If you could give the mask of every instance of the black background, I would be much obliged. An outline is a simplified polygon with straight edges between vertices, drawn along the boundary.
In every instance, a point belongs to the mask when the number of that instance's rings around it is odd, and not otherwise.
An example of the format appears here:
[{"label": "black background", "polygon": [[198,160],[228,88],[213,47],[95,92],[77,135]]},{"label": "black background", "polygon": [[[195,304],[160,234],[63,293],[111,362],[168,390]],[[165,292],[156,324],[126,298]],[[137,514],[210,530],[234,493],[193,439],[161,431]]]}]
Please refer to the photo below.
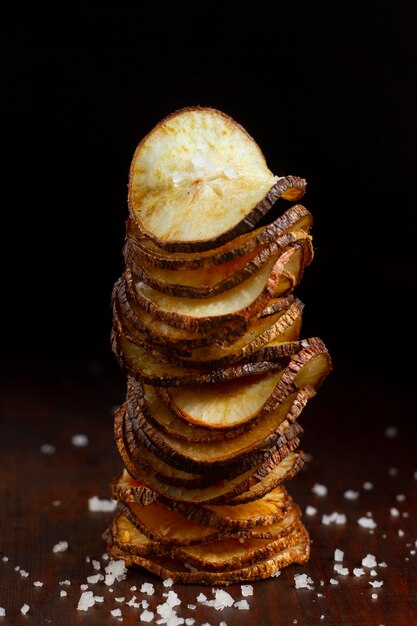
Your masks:
[{"label": "black background", "polygon": [[2,212],[2,315],[2,362],[12,367],[49,361],[52,370],[73,361],[103,361],[114,367],[108,342],[111,320],[109,304],[112,285],[124,266],[121,253],[127,212],[127,175],[136,144],[162,117],[183,106],[206,105],[219,108],[239,121],[262,147],[271,170],[279,174],[295,174],[307,178],[309,188],[303,202],[314,215],[315,258],[297,292],[305,304],[303,336],[319,335],[328,343],[337,371],[390,380],[399,369],[405,377],[412,350],[416,276],[415,229],[416,61],[414,3],[352,2],[268,2],[250,3],[158,2],[116,3],[109,9],[98,3],[84,2],[80,10],[69,3],[46,9],[34,3],[18,7],[2,21],[2,89],[1,142],[3,155]]}]

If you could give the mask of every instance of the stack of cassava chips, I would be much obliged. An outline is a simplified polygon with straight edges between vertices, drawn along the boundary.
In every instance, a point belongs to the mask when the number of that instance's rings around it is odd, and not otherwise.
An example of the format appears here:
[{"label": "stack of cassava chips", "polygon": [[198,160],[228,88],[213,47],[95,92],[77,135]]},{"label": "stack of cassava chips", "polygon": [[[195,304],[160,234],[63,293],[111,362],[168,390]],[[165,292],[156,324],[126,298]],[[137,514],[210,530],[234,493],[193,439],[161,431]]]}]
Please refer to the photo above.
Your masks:
[{"label": "stack of cassava chips", "polygon": [[114,287],[112,348],[127,376],[127,398],[116,414],[114,436],[126,469],[112,484],[112,494],[121,504],[107,536],[110,555],[174,581],[219,584],[266,578],[288,564],[305,562],[309,555],[309,536],[301,521],[299,509],[282,486],[303,466],[303,454],[299,449],[302,429],[297,418],[330,370],[330,356],[319,338],[299,339],[303,304],[292,294],[313,256],[310,232],[313,217],[301,204],[293,204],[304,195],[306,181],[294,176],[277,178],[269,170],[258,146],[242,127],[221,112],[206,107],[178,111],[157,125],[139,145],[133,157],[129,182],[129,216],[124,252],[126,268]]}]

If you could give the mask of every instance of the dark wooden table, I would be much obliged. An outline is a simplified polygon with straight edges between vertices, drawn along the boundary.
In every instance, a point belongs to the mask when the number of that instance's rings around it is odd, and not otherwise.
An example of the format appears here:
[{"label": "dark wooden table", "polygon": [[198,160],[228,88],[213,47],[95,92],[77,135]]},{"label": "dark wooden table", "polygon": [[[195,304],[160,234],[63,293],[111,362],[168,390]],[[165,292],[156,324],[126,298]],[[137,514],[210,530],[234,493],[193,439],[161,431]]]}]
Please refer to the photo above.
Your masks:
[{"label": "dark wooden table", "polygon": [[[303,516],[312,538],[311,560],[307,565],[287,567],[279,577],[253,584],[253,595],[248,597],[250,611],[229,607],[220,612],[195,601],[200,591],[212,598],[211,587],[176,585],[172,588],[181,600],[177,615],[195,619],[196,626],[206,623],[216,626],[223,621],[229,626],[313,624],[410,626],[417,623],[417,480],[416,429],[412,421],[414,409],[402,390],[375,381],[357,381],[335,371],[302,415],[301,422],[305,429],[302,448],[312,456],[307,466],[287,487],[304,512],[308,505],[317,508],[317,514]],[[95,571],[89,559],[98,560],[105,567],[103,533],[113,514],[88,512],[88,500],[92,495],[108,498],[108,484],[121,467],[112,434],[113,409],[124,397],[124,379],[113,362],[47,367],[27,367],[24,373],[11,365],[1,377],[0,470],[0,604],[7,612],[0,624],[51,624],[58,626],[107,624],[120,623],[109,611],[120,607],[124,625],[139,624],[140,611],[125,604],[135,593],[138,599],[148,599],[150,611],[163,602],[166,589],[152,574],[131,569],[126,580],[114,583],[112,592],[103,582],[87,587],[105,600],[84,612],[76,610],[81,593],[80,587]],[[353,571],[367,554],[374,554],[378,563],[385,562],[388,567],[376,566],[376,575],[353,576]],[[314,589],[295,590],[294,574],[305,573],[314,581]],[[336,547],[344,552],[343,566],[348,567],[349,575],[341,575],[334,571],[334,554]],[[346,514],[346,524],[323,524],[322,516],[336,512]],[[370,512],[377,525],[374,531],[360,527],[356,520]],[[81,432],[89,437],[88,447],[74,447],[70,438]],[[156,594],[147,596],[139,591],[143,581],[153,582]],[[328,486],[328,495],[321,497],[311,492],[315,482]],[[232,585],[227,589],[236,601],[242,599],[240,585]],[[56,554],[52,547],[60,541],[68,541],[68,551]],[[43,443],[55,446],[55,454],[44,454],[39,451]],[[356,500],[345,499],[344,492],[349,489],[360,492]],[[19,611],[26,602],[31,607],[25,617]],[[375,589],[368,582],[375,580],[383,581],[383,586]],[[125,596],[125,603],[117,603],[114,598]],[[393,507],[399,511],[398,517],[390,514]],[[195,610],[187,608],[188,603],[198,605]],[[70,587],[58,584],[70,579]],[[17,567],[30,574],[22,577]],[[60,598],[60,590],[66,590],[68,595]],[[42,587],[32,585],[38,580],[44,583]],[[372,482],[372,490],[362,486]],[[330,584],[331,577],[339,584]]]}]

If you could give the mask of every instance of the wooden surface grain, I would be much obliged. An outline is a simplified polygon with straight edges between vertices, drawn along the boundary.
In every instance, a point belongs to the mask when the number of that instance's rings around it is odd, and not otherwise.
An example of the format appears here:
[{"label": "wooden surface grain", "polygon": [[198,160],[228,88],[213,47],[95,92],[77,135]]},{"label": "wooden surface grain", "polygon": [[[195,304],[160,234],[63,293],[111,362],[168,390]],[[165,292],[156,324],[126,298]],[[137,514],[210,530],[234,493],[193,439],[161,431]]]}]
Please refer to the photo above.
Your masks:
[{"label": "wooden surface grain", "polygon": [[[286,568],[279,577],[253,584],[253,595],[248,597],[249,611],[233,607],[218,611],[195,600],[200,592],[212,599],[212,587],[177,584],[170,588],[178,594],[182,604],[176,608],[180,617],[194,619],[196,625],[209,624],[280,626],[309,624],[409,626],[417,623],[417,482],[416,429],[412,421],[414,409],[402,391],[375,381],[358,381],[334,372],[299,419],[305,430],[301,446],[311,457],[304,470],[286,486],[304,512],[307,506],[315,507],[318,513],[302,516],[312,538],[310,563]],[[101,536],[113,514],[88,512],[88,500],[90,496],[108,497],[108,484],[122,467],[112,437],[113,410],[124,398],[124,379],[111,361],[62,367],[27,367],[25,373],[10,367],[1,376],[0,473],[0,607],[6,608],[6,617],[0,618],[0,624],[104,625],[120,622],[109,611],[120,607],[124,625],[139,624],[142,610],[126,605],[133,595],[147,600],[152,611],[165,600],[167,590],[159,579],[144,571],[130,570],[126,579],[108,587],[102,582],[87,587],[104,600],[83,613],[76,608],[87,577],[97,573],[90,560],[98,560],[103,572],[105,544]],[[385,562],[387,567],[377,565],[374,577],[368,567],[364,576],[357,577],[352,574],[367,554],[374,554],[378,563]],[[313,580],[314,589],[295,589],[294,574],[305,573]],[[350,570],[347,576],[334,571],[334,552],[337,547],[345,553],[342,565]],[[323,523],[323,516],[336,512],[346,514],[346,524]],[[374,530],[362,528],[356,521],[369,513],[377,524]],[[73,434],[87,434],[90,443],[83,448],[71,444]],[[152,582],[156,591],[151,597],[139,591],[143,582]],[[311,490],[317,482],[328,487],[327,496],[316,496]],[[240,584],[226,588],[236,601],[243,599]],[[56,554],[52,547],[60,541],[68,541],[68,551]],[[55,454],[41,454],[40,447],[47,443],[55,446]],[[359,492],[356,500],[345,499],[344,492],[350,488]],[[19,610],[26,602],[30,610],[24,617]],[[375,589],[368,583],[383,580],[383,586]],[[44,582],[42,588],[32,585],[37,580]],[[115,597],[125,597],[125,602],[117,603]],[[30,574],[24,578],[16,567]],[[60,590],[67,590],[67,597],[60,597]],[[70,587],[58,584],[70,579]]]}]

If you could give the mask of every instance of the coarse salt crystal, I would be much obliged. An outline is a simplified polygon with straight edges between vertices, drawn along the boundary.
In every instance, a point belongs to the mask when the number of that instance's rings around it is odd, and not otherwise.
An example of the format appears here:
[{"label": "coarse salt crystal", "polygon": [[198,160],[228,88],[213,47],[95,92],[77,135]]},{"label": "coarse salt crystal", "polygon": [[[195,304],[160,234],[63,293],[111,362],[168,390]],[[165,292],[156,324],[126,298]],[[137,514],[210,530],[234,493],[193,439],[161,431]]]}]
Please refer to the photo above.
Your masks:
[{"label": "coarse salt crystal", "polygon": [[[124,560],[120,559],[121,560],[111,560],[105,568],[105,572],[107,575],[105,580],[105,584],[109,586],[114,583],[114,579],[119,582],[126,579],[127,571]],[[107,582],[108,577],[113,578],[113,582],[109,583]]]},{"label": "coarse salt crystal", "polygon": [[181,604],[181,601],[178,596],[176,592],[175,592],[171,590],[167,593],[162,594],[167,598],[166,603],[170,606],[172,607],[177,606]]},{"label": "coarse salt crystal", "polygon": [[104,576],[100,574],[95,574],[97,575],[94,575],[87,577],[87,580],[89,584],[94,584],[98,583],[99,580],[103,580],[104,578]]},{"label": "coarse salt crystal", "polygon": [[388,567],[387,563],[385,562],[381,562],[377,565],[380,567],[384,567],[382,568]]},{"label": "coarse salt crystal", "polygon": [[241,585],[241,592],[243,597],[252,596],[253,594],[253,586],[251,585]]},{"label": "coarse salt crystal", "polygon": [[62,590],[60,591],[60,595],[61,599],[63,597],[67,597],[67,595],[68,595],[66,590]]},{"label": "coarse salt crystal", "polygon": [[140,620],[144,622],[149,622],[153,621],[154,617],[154,613],[151,611],[145,610],[141,613],[140,618]]},{"label": "coarse salt crystal", "polygon": [[281,570],[278,569],[278,570],[271,575],[271,577],[279,577],[281,574]]},{"label": "coarse salt crystal", "polygon": [[363,568],[354,568],[353,571],[353,573],[355,577],[359,577],[366,574]]},{"label": "coarse salt crystal", "polygon": [[241,610],[249,610],[249,608],[250,608],[248,603],[247,600],[244,599],[236,602],[235,602],[233,606],[238,609]]},{"label": "coarse salt crystal", "polygon": [[81,595],[81,596],[78,603],[77,610],[86,611],[95,604],[94,595],[92,591],[84,591]]},{"label": "coarse salt crystal", "polygon": [[14,571],[19,571],[20,570],[20,566],[18,565],[14,567]]},{"label": "coarse salt crystal", "polygon": [[372,482],[368,481],[365,481],[362,486],[364,490],[372,490],[374,486]]},{"label": "coarse salt crystal", "polygon": [[399,502],[404,502],[406,500],[406,496],[403,494],[400,494],[396,495],[396,500]]},{"label": "coarse salt crystal", "polygon": [[152,595],[156,592],[152,583],[147,583],[147,582],[142,584],[140,591],[148,595]]},{"label": "coarse salt crystal", "polygon": [[371,599],[377,599],[378,597],[379,596],[375,593],[372,593],[371,597],[373,598]]},{"label": "coarse salt crystal", "polygon": [[398,434],[398,428],[394,426],[390,426],[392,427],[387,427],[384,432],[386,437],[389,438],[393,438],[397,436]]},{"label": "coarse salt crystal", "polygon": [[315,515],[317,512],[317,508],[313,506],[309,505],[308,505],[305,510],[306,515],[311,516]]},{"label": "coarse salt crystal", "polygon": [[4,617],[6,616],[6,612],[5,608],[1,607],[0,608],[0,617]]},{"label": "coarse salt crystal", "polygon": [[80,589],[84,591],[88,589],[88,584],[81,584],[80,587]]},{"label": "coarse salt crystal", "polygon": [[401,529],[398,530],[398,535],[399,537],[403,537],[405,533],[403,533],[405,532]]},{"label": "coarse salt crystal", "polygon": [[122,597],[115,597],[115,601],[119,603],[124,602],[125,598],[124,596]]},{"label": "coarse salt crystal", "polygon": [[353,490],[349,489],[344,492],[344,498],[350,500],[354,500],[358,498],[360,494],[358,491]]},{"label": "coarse salt crystal", "polygon": [[206,606],[210,606],[218,610],[223,610],[224,608],[233,606],[234,600],[232,596],[227,592],[222,589],[213,589],[213,593],[215,594],[215,598],[211,600],[207,600],[203,602]]},{"label": "coarse salt crystal", "polygon": [[383,581],[369,581],[369,583],[372,587],[377,588],[383,586]]},{"label": "coarse salt crystal", "polygon": [[27,614],[30,609],[29,605],[25,603],[21,608],[20,611],[23,615]]},{"label": "coarse salt crystal", "polygon": [[335,563],[334,566],[334,570],[341,575],[345,575],[344,576],[349,574],[349,572],[348,568],[344,567],[339,563]]},{"label": "coarse salt crystal", "polygon": [[346,524],[347,520],[346,516],[347,515],[336,512],[334,512],[328,515],[324,514],[321,521],[323,525],[329,525],[332,523],[334,523],[338,525],[342,525]]},{"label": "coarse salt crystal", "polygon": [[191,610],[195,610],[196,609],[196,605],[192,604],[188,604],[187,607],[187,608]]},{"label": "coarse salt crystal", "polygon": [[33,586],[37,587],[41,587],[43,586],[43,582],[39,581],[34,581]]},{"label": "coarse salt crystal", "polygon": [[104,602],[104,596],[94,596],[94,598],[95,602],[102,603]]},{"label": "coarse salt crystal", "polygon": [[373,568],[377,566],[377,564],[375,556],[371,554],[367,554],[362,560],[362,566],[369,568]]},{"label": "coarse salt crystal", "polygon": [[83,434],[77,434],[71,437],[71,444],[77,447],[84,447],[88,445],[89,441],[87,435]]},{"label": "coarse salt crystal", "polygon": [[48,443],[44,444],[40,447],[40,451],[42,454],[53,455],[55,452],[55,446],[50,444],[46,444]]},{"label": "coarse salt crystal", "polygon": [[2,559],[3,562],[8,562],[9,558],[7,556],[3,556]]},{"label": "coarse salt crystal", "polygon": [[20,569],[19,572],[22,577],[25,578],[29,576],[29,573],[26,571],[22,569]]},{"label": "coarse salt crystal", "polygon": [[88,508],[90,512],[112,512],[116,510],[117,504],[117,500],[107,499],[101,499],[97,496],[91,496],[88,501]]},{"label": "coarse salt crystal", "polygon": [[125,603],[129,606],[136,608],[140,608],[141,604],[140,602],[137,602],[137,599],[135,595],[133,595],[131,599],[127,602]]},{"label": "coarse salt crystal", "polygon": [[202,593],[201,593],[197,596],[196,600],[201,603],[207,601],[207,597]]},{"label": "coarse salt crystal", "polygon": [[135,586],[130,587],[130,591],[135,591],[137,590],[137,586],[133,585]]},{"label": "coarse salt crystal", "polygon": [[63,586],[61,585],[69,586],[71,585],[71,581],[69,580],[62,580],[64,581],[60,581],[59,584],[59,585]]},{"label": "coarse salt crystal", "polygon": [[330,584],[334,585],[338,585],[339,583],[339,581],[333,578],[330,578],[329,583],[330,581]]},{"label": "coarse salt crystal", "polygon": [[96,570],[100,570],[101,566],[100,562],[96,560],[93,559],[92,562],[93,568]]},{"label": "coarse salt crystal", "polygon": [[376,576],[377,575],[377,571],[374,569],[373,568],[370,572],[371,577],[372,576]]},{"label": "coarse salt crystal", "polygon": [[398,517],[400,514],[399,510],[396,508],[391,506],[390,511],[391,516],[396,517]]},{"label": "coarse salt crystal", "polygon": [[314,585],[313,581],[310,577],[305,574],[296,574],[294,575],[295,587],[296,589],[305,588],[311,590],[315,589],[314,588],[313,584]]},{"label": "coarse salt crystal", "polygon": [[53,553],[62,553],[68,550],[69,545],[67,541],[59,541],[58,543],[54,545],[52,549]]},{"label": "coarse salt crystal", "polygon": [[336,547],[334,554],[334,560],[337,561],[342,562],[344,558],[344,552],[341,550],[337,548]]},{"label": "coarse salt crystal", "polygon": [[377,525],[375,521],[371,518],[367,517],[362,517],[357,520],[358,525],[359,525],[364,528],[370,529],[374,529]]},{"label": "coarse salt crystal", "polygon": [[317,483],[312,487],[311,492],[319,496],[326,496],[328,492],[328,489],[325,485]]},{"label": "coarse salt crystal", "polygon": [[168,578],[163,581],[163,586],[166,587],[171,587],[174,583],[173,579],[172,578]]},{"label": "coarse salt crystal", "polygon": [[194,622],[195,624],[195,619],[193,618],[186,618],[185,621],[186,626],[193,626]]},{"label": "coarse salt crystal", "polygon": [[118,608],[111,610],[110,612],[113,617],[120,617],[122,614],[120,609]]}]

